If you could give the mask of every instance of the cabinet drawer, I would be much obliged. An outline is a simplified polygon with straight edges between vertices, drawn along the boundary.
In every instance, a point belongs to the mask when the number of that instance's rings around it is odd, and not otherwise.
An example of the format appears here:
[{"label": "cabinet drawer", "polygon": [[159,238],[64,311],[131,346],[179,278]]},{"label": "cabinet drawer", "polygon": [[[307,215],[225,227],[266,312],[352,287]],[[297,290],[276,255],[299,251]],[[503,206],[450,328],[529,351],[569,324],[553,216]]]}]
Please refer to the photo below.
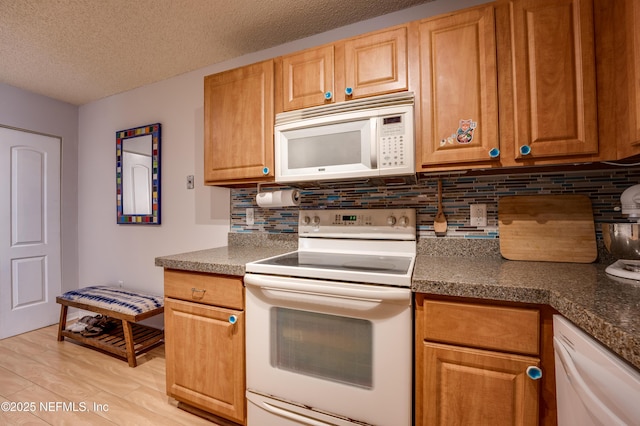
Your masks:
[{"label": "cabinet drawer", "polygon": [[539,355],[540,328],[539,311],[535,309],[518,308],[424,300],[424,339],[437,342],[526,354]]},{"label": "cabinet drawer", "polygon": [[241,277],[226,276],[195,272],[165,269],[164,274],[164,292],[166,297],[225,307],[242,310],[244,309],[244,291]]}]

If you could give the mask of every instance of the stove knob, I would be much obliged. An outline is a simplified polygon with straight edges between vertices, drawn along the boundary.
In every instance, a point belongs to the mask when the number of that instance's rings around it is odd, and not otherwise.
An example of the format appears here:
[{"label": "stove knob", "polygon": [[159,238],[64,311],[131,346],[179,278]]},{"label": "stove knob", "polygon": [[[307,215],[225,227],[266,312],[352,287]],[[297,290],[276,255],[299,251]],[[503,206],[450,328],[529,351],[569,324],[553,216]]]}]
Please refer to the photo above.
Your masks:
[{"label": "stove knob", "polygon": [[312,220],[312,225],[319,225],[320,223],[320,218],[318,216],[314,216]]},{"label": "stove knob", "polygon": [[396,224],[396,218],[393,216],[389,216],[387,219],[387,224],[390,226],[392,226]]},{"label": "stove knob", "polygon": [[401,216],[399,220],[399,225],[404,226],[402,227],[407,227],[409,224],[409,219],[405,216]]},{"label": "stove knob", "polygon": [[308,216],[304,216],[302,220],[303,225],[309,225],[310,221],[311,221],[309,217]]}]

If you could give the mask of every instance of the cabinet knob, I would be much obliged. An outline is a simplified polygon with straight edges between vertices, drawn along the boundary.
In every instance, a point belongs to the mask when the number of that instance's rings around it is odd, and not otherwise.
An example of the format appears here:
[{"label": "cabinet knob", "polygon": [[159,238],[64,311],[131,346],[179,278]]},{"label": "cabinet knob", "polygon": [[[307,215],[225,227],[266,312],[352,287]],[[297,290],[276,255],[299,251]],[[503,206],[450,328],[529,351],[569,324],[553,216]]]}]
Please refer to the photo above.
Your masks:
[{"label": "cabinet knob", "polygon": [[230,315],[228,319],[229,323],[231,324],[235,324],[237,321],[237,316],[235,315]]},{"label": "cabinet knob", "polygon": [[262,171],[263,175],[268,175],[270,170],[269,167],[263,167]]},{"label": "cabinet knob", "polygon": [[500,153],[500,150],[497,148],[492,148],[489,152],[490,159],[491,158],[495,158],[499,157]]},{"label": "cabinet knob", "polygon": [[347,96],[351,96],[353,93],[353,88],[349,87],[346,87],[345,89],[345,93]]},{"label": "cabinet knob", "polygon": [[542,376],[542,371],[539,367],[535,366],[530,366],[526,368],[526,373],[528,377],[534,380],[539,380]]},{"label": "cabinet knob", "polygon": [[331,91],[328,91],[324,93],[325,100],[331,100],[333,96]]},{"label": "cabinet knob", "polygon": [[531,152],[531,147],[528,145],[522,145],[519,150],[521,155],[529,155]]}]

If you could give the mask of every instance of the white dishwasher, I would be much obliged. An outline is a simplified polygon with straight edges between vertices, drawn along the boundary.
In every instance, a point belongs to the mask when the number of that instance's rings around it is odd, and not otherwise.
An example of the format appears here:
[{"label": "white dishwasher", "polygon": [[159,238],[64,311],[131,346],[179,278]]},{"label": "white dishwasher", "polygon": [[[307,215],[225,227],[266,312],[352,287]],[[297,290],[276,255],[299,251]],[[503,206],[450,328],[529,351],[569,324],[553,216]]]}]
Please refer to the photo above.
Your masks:
[{"label": "white dishwasher", "polygon": [[640,425],[640,372],[631,367],[602,345],[562,316],[556,314],[553,319],[554,331],[555,366],[559,426],[622,425]]}]

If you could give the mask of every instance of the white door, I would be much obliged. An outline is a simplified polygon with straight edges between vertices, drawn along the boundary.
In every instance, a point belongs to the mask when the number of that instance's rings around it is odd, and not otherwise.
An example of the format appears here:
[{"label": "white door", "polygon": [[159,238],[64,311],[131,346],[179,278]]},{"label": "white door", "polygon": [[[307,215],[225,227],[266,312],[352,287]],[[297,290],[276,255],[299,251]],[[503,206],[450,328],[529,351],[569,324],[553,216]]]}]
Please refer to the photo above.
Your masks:
[{"label": "white door", "polygon": [[56,323],[59,318],[59,308],[54,298],[61,293],[60,197],[60,158],[61,142],[60,138],[0,127],[0,339]]}]

